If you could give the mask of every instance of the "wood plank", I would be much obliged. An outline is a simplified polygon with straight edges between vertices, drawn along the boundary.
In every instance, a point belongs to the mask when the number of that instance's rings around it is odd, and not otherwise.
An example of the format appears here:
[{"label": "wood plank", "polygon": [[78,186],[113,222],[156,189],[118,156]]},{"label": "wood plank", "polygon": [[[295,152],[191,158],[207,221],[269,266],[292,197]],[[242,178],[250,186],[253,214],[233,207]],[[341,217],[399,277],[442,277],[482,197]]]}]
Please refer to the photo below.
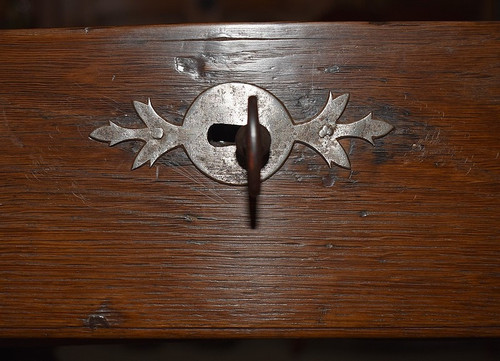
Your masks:
[{"label": "wood plank", "polygon": [[[44,337],[419,336],[500,336],[499,270],[499,144],[500,24],[494,23],[248,24],[0,31],[0,301],[0,337]],[[298,143],[282,169],[262,185],[259,229],[250,229],[244,188],[220,184],[203,176],[179,148],[165,155],[153,166],[130,170],[139,142],[108,147],[89,139],[89,132],[112,121],[127,127],[142,126],[131,102],[151,100],[159,114],[179,124],[196,95],[213,85],[233,81],[249,82],[275,93],[297,122],[317,115],[331,90],[334,95],[351,94],[342,122],[356,121],[369,113],[394,125],[396,129],[373,146],[361,140],[344,140],[353,169],[329,168],[319,155]]]}]

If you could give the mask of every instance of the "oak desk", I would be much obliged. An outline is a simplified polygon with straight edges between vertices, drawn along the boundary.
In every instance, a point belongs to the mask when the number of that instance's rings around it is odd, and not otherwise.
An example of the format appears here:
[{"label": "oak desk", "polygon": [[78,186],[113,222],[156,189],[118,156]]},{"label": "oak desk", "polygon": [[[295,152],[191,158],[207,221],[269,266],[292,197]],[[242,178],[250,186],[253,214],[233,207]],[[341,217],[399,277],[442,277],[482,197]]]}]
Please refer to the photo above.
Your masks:
[{"label": "oak desk", "polygon": [[[242,24],[0,31],[0,337],[231,337],[500,336],[500,211],[498,195],[500,176],[500,23],[440,23]],[[181,148],[163,155],[153,167],[143,166],[131,172],[131,164],[142,142],[122,143],[111,148],[88,138],[91,131],[112,121],[129,128],[143,126],[131,102],[151,100],[159,115],[179,125],[193,99],[211,86],[234,81],[249,83],[265,88],[281,100],[296,121],[306,120],[321,111],[330,90],[334,96],[350,93],[350,100],[340,122],[355,121],[370,113],[396,127],[373,146],[361,140],[342,140],[353,168],[328,167],[324,160],[308,147],[297,143],[283,167],[262,185],[258,229],[249,228],[245,188],[219,184],[198,172]]]}]

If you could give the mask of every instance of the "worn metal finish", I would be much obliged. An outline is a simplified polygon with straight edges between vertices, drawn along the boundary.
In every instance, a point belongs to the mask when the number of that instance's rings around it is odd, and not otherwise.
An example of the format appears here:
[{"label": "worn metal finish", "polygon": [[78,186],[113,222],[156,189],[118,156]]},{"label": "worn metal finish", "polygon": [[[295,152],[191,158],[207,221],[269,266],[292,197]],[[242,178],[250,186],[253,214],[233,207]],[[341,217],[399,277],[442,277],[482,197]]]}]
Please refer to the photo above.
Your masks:
[{"label": "worn metal finish", "polygon": [[236,153],[237,159],[240,163],[247,171],[248,186],[249,206],[249,210],[252,228],[256,228],[257,214],[257,198],[260,192],[261,176],[260,177],[261,170],[266,163],[269,155],[271,140],[270,135],[266,128],[259,123],[258,110],[258,100],[256,96],[252,96],[248,98],[248,107],[247,114],[248,122],[245,126],[240,128],[235,135]]},{"label": "worn metal finish", "polygon": [[383,121],[372,119],[371,113],[360,120],[349,124],[337,123],[348,102],[348,93],[333,99],[331,91],[326,104],[317,116],[303,123],[295,124],[284,105],[271,93],[259,87],[249,84],[232,82],[217,85],[201,93],[194,101],[185,116],[182,126],[177,126],[160,117],[154,110],[150,101],[146,104],[134,100],[134,106],[147,128],[137,129],[124,128],[112,122],[93,131],[90,135],[93,139],[108,142],[110,146],[129,140],[143,140],[146,144],[139,152],[133,164],[132,170],[149,161],[151,166],[163,154],[176,147],[183,146],[193,163],[206,175],[218,181],[229,184],[242,185],[247,184],[247,171],[238,163],[235,145],[217,146],[210,143],[207,135],[210,127],[215,124],[243,126],[247,123],[248,110],[248,98],[256,96],[258,105],[258,116],[260,123],[269,131],[271,138],[269,159],[261,171],[261,180],[267,179],[281,167],[287,158],[295,142],[304,143],[319,152],[331,167],[334,163],[343,167],[350,168],[349,157],[337,140],[349,137],[362,138],[373,144],[373,139],[387,134],[394,127]]},{"label": "worn metal finish", "polygon": [[269,154],[270,146],[270,135],[266,128],[259,123],[258,114],[257,98],[253,96],[248,99],[248,124],[240,128],[236,134],[235,138],[236,150],[236,156],[241,165],[247,170],[248,188],[248,193],[251,198],[257,197],[260,192],[260,182],[261,184],[260,172],[266,162],[266,159]]}]

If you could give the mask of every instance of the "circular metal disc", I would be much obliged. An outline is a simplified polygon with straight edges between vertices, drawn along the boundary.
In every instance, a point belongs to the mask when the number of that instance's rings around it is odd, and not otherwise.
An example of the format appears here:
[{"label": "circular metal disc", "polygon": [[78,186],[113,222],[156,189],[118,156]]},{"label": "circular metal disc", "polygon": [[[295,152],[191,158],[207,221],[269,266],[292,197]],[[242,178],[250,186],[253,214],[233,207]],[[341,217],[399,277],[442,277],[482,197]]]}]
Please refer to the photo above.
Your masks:
[{"label": "circular metal disc", "polygon": [[244,126],[247,122],[248,97],[257,96],[259,123],[266,127],[271,136],[270,156],[268,162],[261,171],[261,179],[264,180],[268,178],[280,168],[287,158],[293,145],[290,136],[293,132],[293,122],[285,107],[276,97],[266,90],[253,85],[242,83],[225,83],[208,89],[197,97],[185,115],[183,126],[185,130],[182,142],[192,162],[206,175],[218,181],[229,184],[240,185],[246,184],[247,180],[246,170],[238,164],[235,145],[219,146],[212,145],[208,139],[208,129],[215,124],[220,124]]}]

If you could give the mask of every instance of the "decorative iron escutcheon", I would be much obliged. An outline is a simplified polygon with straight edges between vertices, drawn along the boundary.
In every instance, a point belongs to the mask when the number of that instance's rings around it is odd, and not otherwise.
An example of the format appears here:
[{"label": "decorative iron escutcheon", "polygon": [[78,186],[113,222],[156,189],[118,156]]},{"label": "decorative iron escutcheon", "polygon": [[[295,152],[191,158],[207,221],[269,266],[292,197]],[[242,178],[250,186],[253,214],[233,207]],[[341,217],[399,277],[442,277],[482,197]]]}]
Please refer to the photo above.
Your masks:
[{"label": "decorative iron escutcheon", "polygon": [[319,114],[311,119],[301,123],[295,123],[285,107],[274,95],[264,89],[251,84],[232,82],[214,86],[201,93],[193,102],[184,117],[183,124],[179,126],[171,123],[157,114],[149,99],[147,104],[134,101],[134,106],[139,116],[147,127],[136,129],[124,128],[110,121],[109,125],[98,128],[91,133],[90,137],[98,141],[109,142],[110,146],[129,140],[143,140],[145,144],[136,157],[131,169],[135,169],[148,162],[152,166],[159,157],[177,147],[182,146],[195,166],[208,177],[220,182],[233,185],[248,185],[250,202],[251,226],[256,227],[256,202],[260,187],[260,182],[270,177],[284,164],[296,142],[304,143],[319,153],[326,161],[330,167],[334,164],[350,169],[350,161],[338,139],[352,137],[365,139],[373,145],[373,139],[384,136],[392,130],[393,126],[383,121],[373,119],[371,113],[360,120],[346,124],[337,122],[346,107],[348,100],[348,93],[334,98],[330,92],[326,104]]}]

